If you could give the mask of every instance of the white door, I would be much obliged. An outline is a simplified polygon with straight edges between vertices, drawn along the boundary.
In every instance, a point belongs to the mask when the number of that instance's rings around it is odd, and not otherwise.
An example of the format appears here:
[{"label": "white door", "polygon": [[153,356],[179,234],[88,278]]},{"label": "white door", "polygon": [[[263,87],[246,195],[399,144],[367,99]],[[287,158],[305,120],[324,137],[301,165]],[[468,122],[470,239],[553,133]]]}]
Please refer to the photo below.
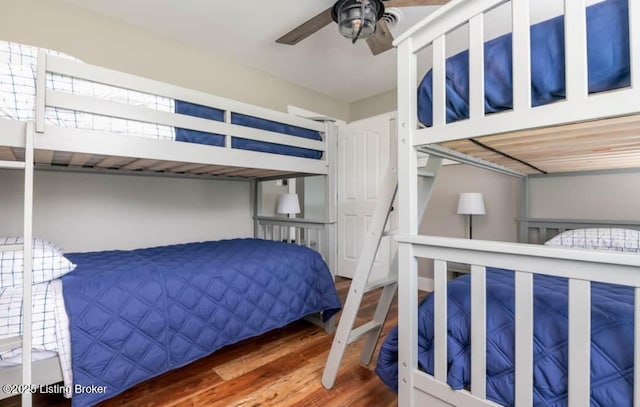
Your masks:
[{"label": "white door", "polygon": [[[337,274],[344,277],[352,278],[362,249],[363,241],[373,214],[381,184],[389,161],[391,134],[391,114],[385,114],[339,126],[339,135],[338,158],[339,162],[338,171],[338,267]],[[389,238],[384,237],[382,241],[371,273],[370,281],[388,275],[389,263]]]}]

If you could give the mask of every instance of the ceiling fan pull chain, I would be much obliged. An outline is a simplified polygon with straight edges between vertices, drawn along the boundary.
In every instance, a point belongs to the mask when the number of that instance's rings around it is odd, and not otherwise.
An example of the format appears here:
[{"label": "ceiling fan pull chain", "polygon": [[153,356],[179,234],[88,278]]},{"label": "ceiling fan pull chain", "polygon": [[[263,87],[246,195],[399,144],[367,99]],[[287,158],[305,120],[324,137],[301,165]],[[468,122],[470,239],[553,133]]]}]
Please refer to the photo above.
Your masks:
[{"label": "ceiling fan pull chain", "polygon": [[365,2],[368,0],[362,0],[361,3],[361,10],[360,23],[358,31],[355,37],[353,38],[352,43],[353,45],[358,40],[361,34],[363,27],[365,23],[364,19],[365,17]]}]

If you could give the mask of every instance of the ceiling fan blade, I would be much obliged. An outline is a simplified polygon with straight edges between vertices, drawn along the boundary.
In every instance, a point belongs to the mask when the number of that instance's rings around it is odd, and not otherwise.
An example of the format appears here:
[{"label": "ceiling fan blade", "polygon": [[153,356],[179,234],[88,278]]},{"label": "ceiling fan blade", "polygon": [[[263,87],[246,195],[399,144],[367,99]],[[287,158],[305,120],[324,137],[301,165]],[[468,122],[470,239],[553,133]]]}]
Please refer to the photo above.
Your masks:
[{"label": "ceiling fan blade", "polygon": [[373,55],[377,55],[389,50],[393,48],[393,37],[386,23],[382,18],[377,23],[376,30],[374,36],[367,39],[367,43]]},{"label": "ceiling fan blade", "polygon": [[386,8],[393,7],[408,7],[421,6],[442,5],[446,4],[451,0],[390,0],[388,1],[382,1]]},{"label": "ceiling fan blade", "polygon": [[318,31],[333,21],[331,12],[333,8],[329,8],[289,32],[276,40],[277,43],[289,45],[294,45]]}]

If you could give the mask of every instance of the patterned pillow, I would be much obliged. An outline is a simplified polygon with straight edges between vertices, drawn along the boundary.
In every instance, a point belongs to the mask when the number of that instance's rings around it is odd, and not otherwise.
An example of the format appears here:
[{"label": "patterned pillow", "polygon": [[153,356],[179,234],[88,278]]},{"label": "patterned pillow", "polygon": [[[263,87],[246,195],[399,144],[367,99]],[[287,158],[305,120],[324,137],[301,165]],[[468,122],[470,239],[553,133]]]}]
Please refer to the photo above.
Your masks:
[{"label": "patterned pillow", "polygon": [[616,228],[589,228],[585,229],[577,229],[564,232],[547,241],[544,245],[592,249],[599,250],[607,250],[640,253],[640,231],[636,230]]},{"label": "patterned pillow", "polygon": [[[40,239],[33,239],[33,263],[32,268],[33,284],[36,284],[52,280],[68,273],[74,269],[75,265],[65,258],[61,250],[50,242]],[[23,281],[23,264],[24,254],[22,249],[16,250],[0,252],[0,289],[11,287],[21,286]],[[23,240],[21,237],[0,237],[0,245],[5,245],[22,244]]]}]

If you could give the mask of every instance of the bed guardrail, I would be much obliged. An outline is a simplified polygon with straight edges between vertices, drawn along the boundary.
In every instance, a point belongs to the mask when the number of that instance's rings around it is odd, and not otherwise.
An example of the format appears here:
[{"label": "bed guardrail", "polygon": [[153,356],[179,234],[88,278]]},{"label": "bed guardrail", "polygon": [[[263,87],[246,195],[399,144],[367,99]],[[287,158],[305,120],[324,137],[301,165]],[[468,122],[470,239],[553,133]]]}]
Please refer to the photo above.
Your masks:
[{"label": "bed guardrail", "polygon": [[259,216],[255,218],[258,225],[258,229],[256,237],[268,240],[283,241],[305,246],[313,249],[317,251],[329,262],[328,230],[331,225],[335,225],[335,221],[328,221],[297,218],[287,218]]},{"label": "bed guardrail", "polygon": [[[415,288],[399,296],[399,307],[405,316],[400,322],[400,343],[411,344],[410,348],[400,346],[399,371],[400,387],[410,386],[409,391],[400,391],[401,397],[415,397],[411,402],[406,399],[400,400],[400,405],[414,405],[418,401],[431,400],[437,405],[445,405],[442,400],[455,405],[483,406],[496,404],[486,400],[486,266],[515,270],[515,312],[517,316],[515,329],[515,406],[531,406],[533,402],[533,275],[540,274],[567,278],[569,290],[568,312],[569,322],[569,359],[568,384],[569,406],[586,406],[590,404],[590,387],[591,313],[584,311],[591,309],[591,282],[597,282],[630,286],[634,288],[635,337],[634,364],[640,367],[640,257],[635,254],[610,253],[507,243],[488,242],[427,236],[401,237],[397,239],[402,250],[408,253],[414,266],[399,274],[399,284]],[[471,390],[452,390],[447,383],[447,262],[471,264]],[[434,376],[418,371],[417,358],[417,271],[416,258],[434,259]],[[640,405],[640,375],[634,375],[634,405]],[[411,387],[420,390],[418,394],[412,392]]]},{"label": "bed guardrail", "polygon": [[567,219],[520,218],[516,219],[518,224],[519,236],[519,243],[543,244],[548,240],[563,232],[568,230],[588,228],[616,228],[640,230],[640,222],[636,221],[610,220],[589,220]]},{"label": "bed guardrail", "polygon": [[[572,44],[565,51],[566,99],[552,104],[535,107],[537,113],[532,115],[531,93],[530,0],[456,0],[436,11],[394,41],[398,49],[399,124],[415,133],[411,144],[417,146],[526,129],[530,129],[632,114],[640,112],[640,89],[637,85],[640,74],[640,25],[630,24],[630,37],[631,87],[613,91],[589,94],[588,89],[586,11],[586,1],[564,0],[565,32],[565,44]],[[497,114],[485,114],[484,52],[485,34],[485,14],[504,4],[510,4],[511,8],[513,47],[513,109]],[[469,118],[452,123],[446,122],[446,35],[463,26],[468,26],[469,72]],[[417,54],[431,46],[433,82],[433,126],[418,130],[416,93],[417,73]],[[629,21],[640,21],[640,7],[633,1],[629,1]]]},{"label": "bed guardrail", "polygon": [[[327,174],[327,154],[329,150],[325,123],[315,121],[235,101],[193,90],[64,58],[48,55],[42,50],[38,56],[38,70],[36,82],[36,132],[41,133],[47,131],[52,137],[39,139],[36,148],[53,151],[61,145],[61,140],[50,140],[56,136],[64,140],[65,134],[91,131],[71,128],[60,129],[55,126],[45,126],[45,108],[51,107],[123,119],[221,135],[225,137],[225,146],[208,150],[200,156],[194,157],[192,150],[186,162],[198,162],[252,168],[262,168],[303,173]],[[102,99],[97,97],[50,89],[46,85],[49,73],[70,78],[88,81],[151,95],[169,98],[224,111],[224,121],[212,120]],[[94,153],[104,148],[104,154],[127,157],[137,153],[136,157],[162,159],[162,149],[156,146],[150,155],[147,139],[141,138],[139,152],[135,150],[136,144],[129,138],[122,149],[112,145],[96,145],[96,140],[86,137],[87,147],[77,140],[69,141],[68,151]],[[320,151],[323,155],[322,159],[312,159],[232,149],[232,137]],[[250,116],[316,131],[323,135],[323,140],[315,140],[234,124],[230,121],[233,113]],[[166,160],[180,160],[180,145],[167,149]],[[213,154],[215,159],[207,158]]]}]

